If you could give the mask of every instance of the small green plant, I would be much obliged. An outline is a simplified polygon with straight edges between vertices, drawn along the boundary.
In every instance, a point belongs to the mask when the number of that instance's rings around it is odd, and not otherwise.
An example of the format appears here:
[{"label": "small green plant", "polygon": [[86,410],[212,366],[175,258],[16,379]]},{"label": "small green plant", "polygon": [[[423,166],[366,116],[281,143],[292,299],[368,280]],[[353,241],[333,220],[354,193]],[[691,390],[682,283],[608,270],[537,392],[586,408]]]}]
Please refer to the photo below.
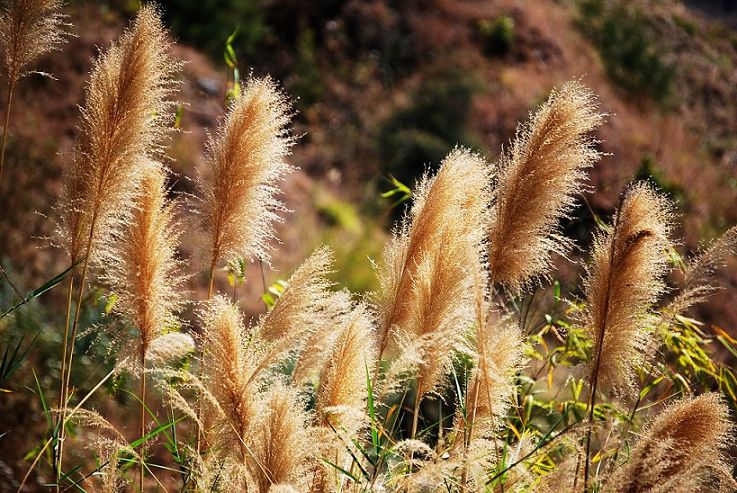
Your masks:
[{"label": "small green plant", "polygon": [[514,44],[515,39],[514,20],[509,16],[502,15],[493,19],[484,19],[479,21],[478,26],[478,31],[481,38],[483,51],[486,56],[500,56],[505,55],[510,52]]},{"label": "small green plant", "polygon": [[379,130],[379,150],[387,172],[397,178],[402,182],[410,184],[423,173],[429,164],[438,162],[454,147],[459,144],[469,144],[474,140],[469,131],[466,124],[477,85],[475,79],[457,69],[450,69],[430,76],[412,93],[411,102],[405,107],[398,108],[394,114],[382,124]]},{"label": "small green plant", "polygon": [[610,2],[603,0],[580,0],[578,4],[579,18],[579,25],[583,32],[593,40],[598,50],[609,77],[626,90],[633,94],[645,94],[659,103],[666,103],[673,95],[674,82],[676,75],[676,67],[668,61],[666,48],[658,42],[657,35],[646,15],[636,7],[620,1]]}]

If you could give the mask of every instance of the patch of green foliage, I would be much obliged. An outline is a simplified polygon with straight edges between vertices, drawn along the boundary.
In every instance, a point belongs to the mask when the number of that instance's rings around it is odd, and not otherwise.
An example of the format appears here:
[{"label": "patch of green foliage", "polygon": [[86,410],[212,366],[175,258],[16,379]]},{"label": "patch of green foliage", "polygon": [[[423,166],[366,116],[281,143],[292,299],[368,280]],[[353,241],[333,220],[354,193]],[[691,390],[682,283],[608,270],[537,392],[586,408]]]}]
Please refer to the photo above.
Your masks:
[{"label": "patch of green foliage", "polygon": [[482,48],[485,55],[491,57],[504,55],[510,52],[514,44],[515,38],[514,21],[510,16],[503,15],[492,19],[483,19],[479,21],[477,27],[482,43]]},{"label": "patch of green foliage", "polygon": [[686,190],[680,185],[667,179],[664,171],[656,162],[653,156],[649,154],[646,154],[642,157],[640,166],[634,177],[635,180],[648,180],[654,183],[658,188],[669,196],[682,210],[687,211],[690,206],[687,195]]},{"label": "patch of green foliage", "polygon": [[607,2],[603,0],[579,0],[577,4],[579,16],[579,26],[586,35],[593,40],[608,74],[611,79],[633,95],[644,94],[662,104],[667,102],[672,97],[676,69],[675,65],[666,59],[666,48],[657,41],[657,35],[650,20],[645,13],[625,2]]},{"label": "patch of green foliage", "polygon": [[214,58],[219,58],[228,35],[238,28],[239,32],[237,44],[238,49],[248,55],[252,54],[270,32],[265,20],[265,10],[261,0],[242,1],[238,0],[164,0],[162,4],[166,23],[181,41],[194,45]]},{"label": "patch of green foliage", "polygon": [[314,31],[308,27],[304,27],[300,32],[296,41],[296,59],[293,69],[294,77],[294,81],[290,86],[291,92],[298,97],[298,105],[301,107],[308,107],[321,100],[325,91],[325,85],[316,57],[316,44]]},{"label": "patch of green foliage", "polygon": [[412,93],[410,104],[400,108],[384,122],[379,130],[379,152],[387,173],[410,185],[423,173],[429,164],[437,165],[456,144],[473,146],[473,137],[470,133],[466,123],[468,119],[477,85],[474,79],[456,69],[448,69],[428,78]]}]

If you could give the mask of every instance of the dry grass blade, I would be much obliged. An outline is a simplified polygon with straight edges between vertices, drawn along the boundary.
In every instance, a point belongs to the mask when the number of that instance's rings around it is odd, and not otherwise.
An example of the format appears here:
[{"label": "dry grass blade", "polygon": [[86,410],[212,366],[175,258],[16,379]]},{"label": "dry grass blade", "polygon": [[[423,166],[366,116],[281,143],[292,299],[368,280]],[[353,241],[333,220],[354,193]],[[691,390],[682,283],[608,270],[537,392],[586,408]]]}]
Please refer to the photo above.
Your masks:
[{"label": "dry grass blade", "polygon": [[610,493],[654,493],[704,491],[718,491],[722,491],[715,483],[721,482],[725,490],[734,489],[737,485],[730,476],[724,453],[734,426],[730,421],[728,408],[715,393],[708,393],[694,398],[688,398],[667,407],[650,423],[632,451],[629,460],[618,468],[607,482],[604,491]]},{"label": "dry grass blade", "polygon": [[587,171],[601,156],[588,135],[602,123],[604,117],[596,111],[596,100],[591,92],[576,82],[569,82],[551,93],[548,100],[517,133],[510,152],[502,157],[496,186],[489,237],[489,266],[493,281],[503,284],[518,292],[536,277],[544,276],[551,267],[551,253],[565,254],[570,241],[560,235],[558,222],[573,208],[575,196],[583,190]]},{"label": "dry grass blade", "polygon": [[208,144],[209,171],[203,174],[202,185],[204,197],[201,207],[202,219],[210,241],[210,263],[213,268],[221,261],[231,261],[241,257],[251,260],[258,259],[269,262],[271,248],[268,243],[274,236],[273,223],[280,219],[277,213],[285,207],[276,196],[278,192],[277,184],[291,168],[284,161],[294,142],[288,128],[291,117],[289,101],[272,80],[252,78],[242,88],[242,95],[233,102],[223,122]]}]

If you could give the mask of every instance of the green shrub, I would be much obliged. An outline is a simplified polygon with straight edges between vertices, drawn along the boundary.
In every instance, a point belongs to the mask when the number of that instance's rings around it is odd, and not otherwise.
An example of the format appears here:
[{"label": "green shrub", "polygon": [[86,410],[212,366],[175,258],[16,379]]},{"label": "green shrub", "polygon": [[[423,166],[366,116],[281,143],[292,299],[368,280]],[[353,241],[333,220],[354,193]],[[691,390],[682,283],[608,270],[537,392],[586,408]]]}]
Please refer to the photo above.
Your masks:
[{"label": "green shrub", "polygon": [[645,14],[623,3],[608,4],[601,0],[582,0],[578,2],[579,18],[579,25],[585,34],[594,41],[609,77],[624,89],[633,94],[644,94],[661,103],[667,102],[672,95],[676,70],[674,65],[665,59],[666,50],[655,41],[656,34],[651,23]]},{"label": "green shrub", "polygon": [[296,41],[296,60],[293,69],[295,76],[294,80],[290,88],[292,93],[299,98],[298,104],[303,108],[311,105],[319,101],[322,97],[325,91],[325,86],[320,69],[317,63],[316,57],[315,36],[314,32],[309,28],[303,28],[300,33]]},{"label": "green shrub", "polygon": [[514,21],[510,16],[500,16],[493,19],[485,19],[478,22],[478,29],[482,42],[482,47],[483,51],[486,56],[499,56],[507,54],[513,46],[515,38]]},{"label": "green shrub", "polygon": [[398,109],[379,129],[379,150],[386,171],[405,183],[411,184],[425,169],[428,164],[437,164],[457,144],[469,144],[471,140],[466,123],[477,86],[473,79],[457,70],[451,69],[428,78],[412,94],[411,103],[406,107]]}]

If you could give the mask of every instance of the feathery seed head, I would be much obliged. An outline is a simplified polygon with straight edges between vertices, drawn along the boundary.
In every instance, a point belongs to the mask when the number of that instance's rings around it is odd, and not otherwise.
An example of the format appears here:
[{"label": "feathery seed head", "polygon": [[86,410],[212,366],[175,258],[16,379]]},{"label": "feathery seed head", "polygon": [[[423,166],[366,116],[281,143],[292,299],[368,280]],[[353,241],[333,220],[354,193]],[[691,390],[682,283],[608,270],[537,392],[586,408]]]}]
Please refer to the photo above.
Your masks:
[{"label": "feathery seed head", "polygon": [[[523,359],[523,339],[519,325],[509,319],[502,319],[492,325],[481,334],[482,339],[477,341],[478,365],[470,382],[475,382],[476,386],[469,384],[466,400],[469,406],[469,414],[475,406],[473,432],[475,437],[488,438],[497,431],[505,414],[511,403],[511,398],[515,389],[514,380],[517,372],[521,367]],[[456,420],[459,425],[461,416]]]},{"label": "feathery seed head", "polygon": [[341,331],[321,372],[316,397],[316,407],[318,420],[325,425],[330,424],[337,429],[349,430],[349,434],[356,433],[362,424],[367,393],[366,371],[372,372],[374,365],[374,338],[372,318],[364,305],[357,305],[346,318],[345,324]]},{"label": "feathery seed head", "polygon": [[245,329],[242,319],[242,315],[238,308],[222,296],[215,296],[210,302],[208,308],[203,317],[203,358],[206,371],[205,385],[219,405],[222,413],[212,413],[215,417],[212,426],[211,444],[222,450],[236,454],[240,460],[245,460],[248,455],[244,442],[249,435],[253,421],[260,411],[260,400],[257,395],[255,382],[252,377],[258,365],[259,351],[246,347]]},{"label": "feathery seed head", "polygon": [[528,123],[519,128],[509,153],[501,158],[493,201],[491,224],[489,234],[489,267],[493,282],[505,285],[514,291],[520,291],[536,278],[546,275],[552,265],[551,253],[565,254],[570,242],[559,233],[558,223],[573,207],[576,195],[583,191],[586,172],[600,157],[589,134],[601,124],[604,116],[596,111],[596,99],[590,91],[576,82],[570,82],[552,92],[547,102],[539,108]]},{"label": "feathery seed head", "polygon": [[721,288],[714,280],[714,275],[718,268],[724,264],[729,256],[737,254],[737,225],[726,231],[721,237],[716,240],[694,260],[684,273],[684,287],[678,294],[667,306],[663,311],[669,314],[681,314],[693,306],[703,302],[712,294]]},{"label": "feathery seed head", "polygon": [[258,485],[258,492],[267,493],[272,485],[291,485],[302,491],[304,487],[310,437],[306,427],[307,417],[304,411],[304,403],[299,399],[296,389],[282,385],[276,382],[264,397],[264,409],[256,425],[256,437],[253,446],[254,452],[250,467]]},{"label": "feathery seed head", "polygon": [[[156,158],[162,149],[162,142],[170,117],[168,96],[174,91],[173,75],[179,66],[170,59],[169,42],[157,10],[149,6],[143,6],[131,26],[94,64],[87,88],[72,168],[66,175],[64,197],[61,208],[63,225],[61,233],[72,262],[76,262],[89,253],[94,255],[97,245],[121,226],[128,218],[126,213],[137,192],[142,171],[150,159]],[[85,250],[90,234],[92,238],[90,253]]]},{"label": "feathery seed head", "polygon": [[64,2],[58,0],[7,0],[5,9],[0,16],[0,40],[4,46],[5,52],[5,63],[8,73],[9,82],[12,87],[22,77],[28,73],[28,67],[44,54],[59,47],[69,33],[65,31],[69,26],[66,21],[66,17],[61,11]]},{"label": "feathery seed head", "polygon": [[[632,389],[633,366],[640,362],[652,320],[649,309],[659,298],[666,288],[663,278],[668,268],[666,250],[671,245],[670,234],[671,228],[672,206],[666,198],[658,194],[647,184],[642,183],[631,186],[624,195],[610,231],[597,235],[594,241],[592,258],[587,268],[586,291],[586,306],[584,324],[594,342],[593,354],[600,353],[599,366],[599,381],[603,388],[622,394]],[[599,340],[604,343],[599,351]]]},{"label": "feathery seed head", "polygon": [[252,78],[243,85],[241,96],[234,101],[216,133],[208,141],[208,157],[209,171],[202,174],[203,202],[201,206],[202,220],[210,242],[210,260],[213,267],[222,261],[231,261],[239,257],[251,260],[260,259],[266,262],[270,260],[270,242],[274,237],[273,223],[279,220],[278,212],[284,209],[284,204],[277,198],[278,184],[291,169],[284,161],[295,141],[288,128],[291,117],[290,101],[270,78]]},{"label": "feathery seed head", "polygon": [[647,426],[644,433],[633,450],[629,460],[618,468],[607,483],[606,492],[649,493],[663,493],[673,491],[700,491],[706,482],[720,476],[734,488],[737,484],[727,475],[721,474],[726,468],[723,453],[730,435],[734,428],[729,419],[729,410],[716,393],[707,393],[697,397],[684,399],[667,407]]},{"label": "feathery seed head", "polygon": [[[428,297],[427,288],[455,291],[458,283],[464,284],[469,265],[476,263],[486,231],[486,215],[489,198],[490,169],[481,157],[465,149],[457,148],[444,159],[437,174],[433,177],[425,176],[418,185],[411,210],[386,246],[378,273],[381,288],[375,299],[380,320],[379,335],[379,351],[381,355],[399,331],[414,333],[428,332],[429,325],[417,326],[425,317],[440,315],[443,311],[437,299],[432,307],[423,305],[418,296]],[[434,294],[454,303],[454,308],[466,298],[462,292],[459,300],[453,300],[439,292]],[[456,284],[445,286],[442,282],[451,280]],[[421,312],[427,309],[432,310],[432,314]]]},{"label": "feathery seed head", "polygon": [[176,256],[180,233],[175,217],[174,204],[167,201],[166,175],[160,164],[151,162],[141,172],[140,192],[135,199],[130,218],[121,231],[107,238],[100,248],[100,255],[107,267],[102,277],[117,297],[113,309],[127,318],[139,331],[136,353],[145,357],[152,342],[167,330],[177,325],[175,313],[183,304],[182,289],[184,278],[176,272],[180,266]]},{"label": "feathery seed head", "polygon": [[329,290],[333,284],[326,278],[332,273],[333,253],[328,247],[320,247],[295,271],[289,279],[286,288],[273,307],[262,319],[260,325],[260,335],[264,340],[272,342],[288,337],[294,337],[301,332],[309,332],[310,328],[328,322],[325,317],[327,313],[327,303],[330,298]]}]

